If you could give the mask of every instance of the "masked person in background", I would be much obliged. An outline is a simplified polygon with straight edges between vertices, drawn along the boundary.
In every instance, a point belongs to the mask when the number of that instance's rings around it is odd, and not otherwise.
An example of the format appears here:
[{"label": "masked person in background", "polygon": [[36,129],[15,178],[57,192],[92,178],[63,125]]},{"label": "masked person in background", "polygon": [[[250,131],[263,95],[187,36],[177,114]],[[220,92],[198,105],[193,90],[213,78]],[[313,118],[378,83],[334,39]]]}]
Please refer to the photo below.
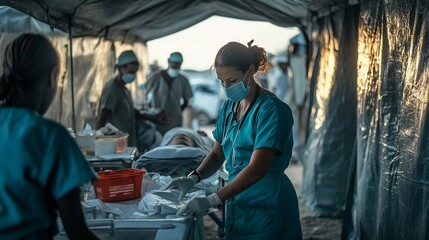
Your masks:
[{"label": "masked person in background", "polygon": [[60,213],[65,229],[70,239],[97,239],[88,229],[85,223],[80,202],[79,186],[96,178],[91,168],[66,129],[56,122],[41,117],[48,109],[54,98],[57,87],[58,74],[60,66],[58,53],[47,38],[36,34],[23,34],[10,43],[5,50],[3,62],[3,71],[0,78],[0,179],[0,239],[52,239],[57,232],[56,217],[56,210]]},{"label": "masked person in background", "polygon": [[134,52],[129,50],[121,53],[116,66],[118,73],[113,80],[106,83],[101,95],[99,105],[99,115],[97,121],[96,128],[98,129],[106,125],[107,121],[123,132],[129,134],[128,145],[133,147],[137,146],[136,120],[148,120],[161,125],[168,123],[164,111],[154,115],[140,113],[134,106],[130,91],[126,87],[125,85],[133,82],[136,78],[136,73],[139,68],[139,63]]},{"label": "masked person in background", "polygon": [[182,112],[188,105],[189,100],[193,96],[191,87],[187,78],[180,73],[180,70],[183,59],[182,54],[178,52],[174,52],[170,54],[168,61],[169,66],[167,70],[162,70],[151,77],[146,84],[146,89],[150,106],[164,111],[170,121],[168,125],[158,126],[158,129],[163,135],[169,130],[175,127],[182,127]]},{"label": "masked person in background", "polygon": [[186,177],[175,178],[165,188],[179,188],[181,192],[180,197],[184,196],[194,184],[214,174],[226,160],[225,167],[229,174],[228,184],[207,197],[197,197],[188,202],[183,208],[178,211],[178,215],[187,214],[198,215],[206,213],[209,208],[226,202],[226,239],[256,239],[302,239],[297,196],[294,188],[291,182],[284,172],[288,165],[291,157],[293,143],[292,130],[293,120],[290,108],[273,94],[259,86],[255,81],[253,77],[256,72],[266,70],[267,58],[264,49],[256,46],[251,46],[252,40],[247,47],[239,43],[231,42],[222,47],[217,53],[214,66],[218,77],[222,84],[229,100],[225,102],[217,121],[213,134],[216,141],[211,151],[205,158],[199,167]]},{"label": "masked person in background", "polygon": [[289,65],[287,57],[288,56],[282,55],[278,56],[277,55],[274,59],[276,63],[276,65],[272,70],[269,76],[272,78],[271,82],[270,87],[273,93],[281,100],[286,102],[286,103],[290,103],[287,101],[285,101],[291,94],[289,88],[289,84],[290,80],[289,73],[288,69]]}]

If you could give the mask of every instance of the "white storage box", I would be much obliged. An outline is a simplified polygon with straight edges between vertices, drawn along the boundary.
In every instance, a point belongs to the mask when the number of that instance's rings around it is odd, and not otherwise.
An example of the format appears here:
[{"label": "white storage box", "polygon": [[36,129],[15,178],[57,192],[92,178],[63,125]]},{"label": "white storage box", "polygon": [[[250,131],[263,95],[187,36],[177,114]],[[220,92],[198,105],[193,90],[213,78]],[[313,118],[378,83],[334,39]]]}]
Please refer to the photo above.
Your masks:
[{"label": "white storage box", "polygon": [[95,147],[95,136],[85,135],[81,135],[77,134],[75,138],[77,144],[81,150],[85,155],[94,155]]},{"label": "white storage box", "polygon": [[120,135],[100,136],[98,136],[95,140],[95,155],[97,156],[109,154],[122,153],[126,152],[128,144],[128,134],[124,134]]}]

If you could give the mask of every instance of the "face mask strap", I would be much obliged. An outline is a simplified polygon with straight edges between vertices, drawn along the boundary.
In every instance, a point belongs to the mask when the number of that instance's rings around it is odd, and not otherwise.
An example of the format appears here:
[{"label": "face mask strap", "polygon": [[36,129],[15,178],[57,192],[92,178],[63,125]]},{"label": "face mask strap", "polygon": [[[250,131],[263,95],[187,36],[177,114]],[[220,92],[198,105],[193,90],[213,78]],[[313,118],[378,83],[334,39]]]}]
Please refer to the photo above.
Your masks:
[{"label": "face mask strap", "polygon": [[[246,80],[246,77],[248,73],[248,71],[246,71],[243,82]],[[248,85],[245,87],[249,87],[250,83],[250,78],[248,81]]]}]

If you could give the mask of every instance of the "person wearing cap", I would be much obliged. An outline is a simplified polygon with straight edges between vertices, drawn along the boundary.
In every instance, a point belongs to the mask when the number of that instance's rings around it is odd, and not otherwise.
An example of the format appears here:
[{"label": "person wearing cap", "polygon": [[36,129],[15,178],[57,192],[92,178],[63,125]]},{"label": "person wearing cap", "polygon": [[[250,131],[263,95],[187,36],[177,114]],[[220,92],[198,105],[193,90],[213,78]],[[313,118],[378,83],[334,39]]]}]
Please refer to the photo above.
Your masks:
[{"label": "person wearing cap", "polygon": [[168,124],[162,126],[158,125],[158,130],[164,135],[169,129],[182,126],[182,111],[187,107],[189,99],[193,96],[191,87],[187,78],[180,73],[181,65],[183,61],[183,57],[181,53],[177,52],[173,52],[168,59],[168,69],[160,71],[149,79],[146,85],[146,92],[152,97],[149,101],[150,106],[164,111],[170,121]]},{"label": "person wearing cap", "polygon": [[140,113],[134,106],[130,91],[126,87],[126,85],[134,81],[136,77],[136,73],[139,68],[139,62],[134,52],[130,50],[120,53],[116,67],[118,71],[117,75],[104,86],[99,103],[99,110],[96,127],[98,129],[104,126],[109,122],[123,132],[129,134],[128,143],[129,146],[137,146],[136,125],[136,120],[148,120],[160,124],[164,124],[166,121],[165,114],[162,112],[154,116]]},{"label": "person wearing cap", "polygon": [[289,105],[292,111],[293,117],[298,123],[293,125],[292,132],[294,141],[292,157],[291,162],[296,162],[301,159],[302,151],[302,145],[303,143],[300,131],[300,114],[297,106],[296,95],[296,89],[297,85],[296,78],[290,76],[289,67],[290,67],[289,62],[287,55],[279,55],[274,58],[274,60],[276,63],[276,67],[273,71],[272,78],[273,81],[271,90],[278,96],[278,98]]},{"label": "person wearing cap", "polygon": [[288,103],[287,99],[289,95],[288,92],[288,86],[290,81],[288,69],[289,65],[288,61],[287,56],[283,55],[279,55],[274,58],[274,63],[275,61],[276,65],[272,70],[272,72],[270,75],[271,79],[270,88],[271,86],[271,91],[280,99]]}]

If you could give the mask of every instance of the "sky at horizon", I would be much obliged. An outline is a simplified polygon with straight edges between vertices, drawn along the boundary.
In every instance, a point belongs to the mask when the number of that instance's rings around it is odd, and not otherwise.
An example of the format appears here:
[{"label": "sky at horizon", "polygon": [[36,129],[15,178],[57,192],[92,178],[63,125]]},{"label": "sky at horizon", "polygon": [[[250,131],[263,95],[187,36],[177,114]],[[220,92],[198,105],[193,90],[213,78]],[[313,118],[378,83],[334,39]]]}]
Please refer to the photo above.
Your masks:
[{"label": "sky at horizon", "polygon": [[252,39],[254,39],[254,44],[264,48],[268,52],[275,54],[286,50],[289,39],[299,33],[298,28],[285,28],[277,26],[267,22],[251,21],[241,20],[217,16],[213,16],[189,28],[165,37],[147,42],[149,63],[153,63],[156,59],[159,65],[165,69],[168,65],[167,60],[171,52],[178,51],[183,54],[184,61],[182,65],[182,69],[191,69],[200,71],[208,69],[213,65],[214,58],[218,50],[229,41],[236,41],[245,44]]}]

